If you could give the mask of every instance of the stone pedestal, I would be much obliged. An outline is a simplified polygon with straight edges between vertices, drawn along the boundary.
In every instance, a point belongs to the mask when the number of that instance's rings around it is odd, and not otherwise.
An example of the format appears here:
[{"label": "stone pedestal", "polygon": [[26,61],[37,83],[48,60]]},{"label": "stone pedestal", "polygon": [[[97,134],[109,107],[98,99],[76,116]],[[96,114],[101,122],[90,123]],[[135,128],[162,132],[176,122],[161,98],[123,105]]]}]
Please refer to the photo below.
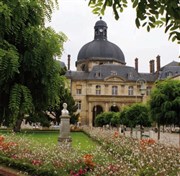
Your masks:
[{"label": "stone pedestal", "polygon": [[60,116],[61,120],[60,129],[60,136],[58,137],[58,141],[59,145],[67,146],[67,147],[71,146],[72,138],[71,140],[70,133],[70,118],[69,113],[66,108],[67,108],[67,104],[65,102],[63,105],[64,109],[62,111],[62,115]]}]

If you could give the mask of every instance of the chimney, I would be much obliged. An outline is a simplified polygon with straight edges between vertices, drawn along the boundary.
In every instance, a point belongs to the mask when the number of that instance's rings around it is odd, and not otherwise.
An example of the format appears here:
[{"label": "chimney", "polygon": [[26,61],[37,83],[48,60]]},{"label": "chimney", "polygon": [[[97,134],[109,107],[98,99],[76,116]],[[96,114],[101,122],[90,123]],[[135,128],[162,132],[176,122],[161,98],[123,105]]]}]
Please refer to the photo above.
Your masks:
[{"label": "chimney", "polygon": [[135,58],[135,69],[138,73],[138,58]]},{"label": "chimney", "polygon": [[154,73],[154,60],[150,60],[149,64],[150,62],[150,73]]},{"label": "chimney", "polygon": [[68,55],[68,70],[70,70],[70,59],[71,55]]},{"label": "chimney", "polygon": [[159,54],[156,58],[157,69],[157,73],[159,73],[161,65],[160,67],[160,58]]}]

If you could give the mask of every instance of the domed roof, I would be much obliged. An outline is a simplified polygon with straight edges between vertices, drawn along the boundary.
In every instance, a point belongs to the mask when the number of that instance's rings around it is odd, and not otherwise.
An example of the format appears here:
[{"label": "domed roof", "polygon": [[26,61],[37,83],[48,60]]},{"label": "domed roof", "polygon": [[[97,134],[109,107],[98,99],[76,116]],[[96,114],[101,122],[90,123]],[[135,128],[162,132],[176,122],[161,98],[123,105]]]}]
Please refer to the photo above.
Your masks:
[{"label": "domed roof", "polygon": [[99,20],[95,23],[95,27],[101,26],[106,27],[107,27],[107,25],[105,21],[104,22],[100,16],[100,20]]},{"label": "domed roof", "polygon": [[107,24],[101,18],[95,23],[94,30],[94,40],[84,45],[80,50],[78,54],[77,61],[77,62],[81,62],[89,60],[103,60],[114,61],[118,62],[122,64],[125,64],[125,58],[123,53],[121,49],[116,45],[112,43],[107,40]]},{"label": "domed roof", "polygon": [[120,48],[116,45],[106,40],[93,40],[93,41],[86,44],[80,49],[78,56],[78,61],[93,60],[110,60],[108,61],[114,60],[123,64],[125,64],[125,60],[124,55]]}]

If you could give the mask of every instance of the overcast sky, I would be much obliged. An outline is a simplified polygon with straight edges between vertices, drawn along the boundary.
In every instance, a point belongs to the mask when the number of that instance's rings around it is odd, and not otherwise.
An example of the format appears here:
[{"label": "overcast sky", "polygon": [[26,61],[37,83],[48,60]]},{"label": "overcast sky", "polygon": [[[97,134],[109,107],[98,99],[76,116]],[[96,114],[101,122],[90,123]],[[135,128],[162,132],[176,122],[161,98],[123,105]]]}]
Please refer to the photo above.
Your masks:
[{"label": "overcast sky", "polygon": [[[152,59],[156,59],[157,54],[161,56],[161,66],[163,66],[174,60],[175,61],[179,61],[180,49],[179,45],[168,40],[168,35],[164,33],[164,29],[153,29],[149,33],[144,29],[137,29],[134,22],[135,16],[135,9],[128,8],[121,15],[118,21],[115,20],[111,9],[108,9],[105,14],[102,18],[108,25],[107,36],[109,41],[119,46],[123,52],[125,56],[126,66],[134,66],[134,59],[137,57],[139,60],[139,72],[149,72],[149,61]],[[94,38],[94,26],[99,17],[93,14],[91,9],[88,5],[88,0],[59,0],[59,10],[55,10],[52,17],[51,23],[47,24],[49,25],[58,32],[63,32],[67,35],[68,39],[64,46],[64,52],[62,56],[61,60],[67,64],[67,55],[70,54],[71,56],[71,70],[76,70],[75,63],[79,51],[83,45],[93,40]]]}]

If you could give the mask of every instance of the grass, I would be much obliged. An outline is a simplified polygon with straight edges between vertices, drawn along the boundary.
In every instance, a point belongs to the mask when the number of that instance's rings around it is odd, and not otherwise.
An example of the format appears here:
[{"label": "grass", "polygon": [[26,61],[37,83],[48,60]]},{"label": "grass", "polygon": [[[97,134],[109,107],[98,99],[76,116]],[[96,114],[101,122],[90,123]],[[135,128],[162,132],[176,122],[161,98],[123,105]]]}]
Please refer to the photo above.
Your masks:
[{"label": "grass", "polygon": [[[22,136],[31,140],[35,142],[39,142],[42,144],[49,144],[50,147],[52,143],[53,144],[58,144],[58,141],[59,131],[23,131],[23,132],[15,134],[15,135]],[[82,132],[71,132],[70,134],[72,138],[72,146],[73,148],[77,148],[81,150],[90,151],[94,149],[95,149],[98,144],[95,142],[85,134]],[[11,132],[3,130],[0,130],[0,135],[2,134],[6,134],[6,135],[11,133]]]}]

